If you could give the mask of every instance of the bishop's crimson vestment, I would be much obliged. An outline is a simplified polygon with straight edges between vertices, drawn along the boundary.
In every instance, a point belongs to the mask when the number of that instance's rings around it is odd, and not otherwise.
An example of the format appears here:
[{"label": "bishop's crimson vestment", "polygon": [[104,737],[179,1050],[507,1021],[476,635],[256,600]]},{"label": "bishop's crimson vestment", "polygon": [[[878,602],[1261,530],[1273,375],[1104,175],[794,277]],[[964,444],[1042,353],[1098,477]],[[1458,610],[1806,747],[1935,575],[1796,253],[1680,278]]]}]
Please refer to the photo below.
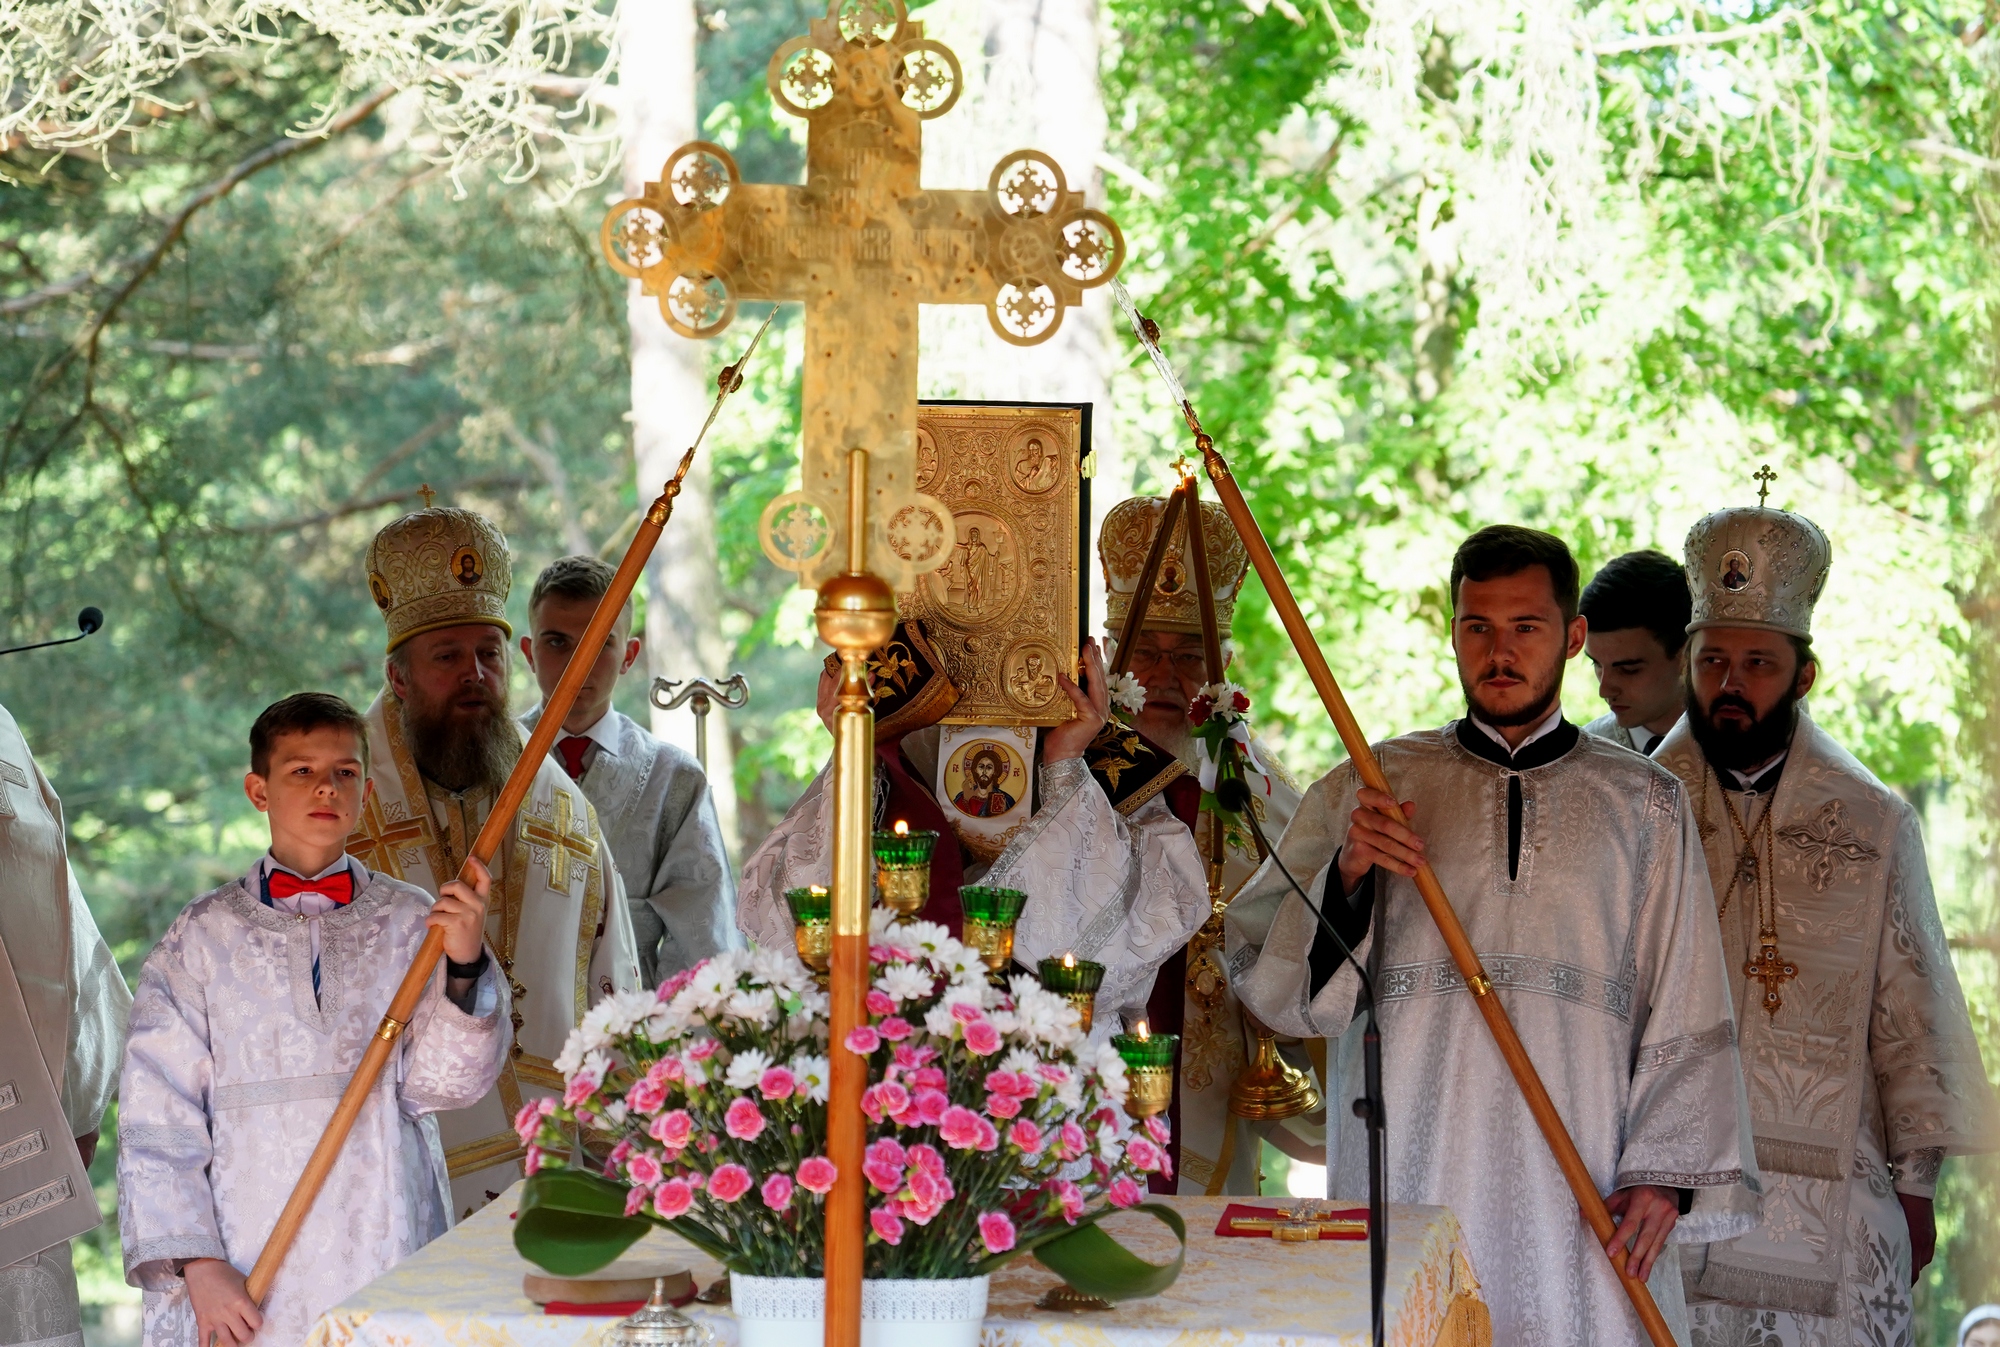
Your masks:
[{"label": "bishop's crimson vestment", "polygon": [[[2000,1149],[2000,1126],[1933,897],[1918,820],[1912,808],[1820,729],[1800,706],[1793,741],[1779,769],[1754,779],[1750,792],[1708,767],[1685,722],[1670,732],[1656,759],[1685,783],[1693,799],[1715,891],[1729,900],[1720,922],[1729,987],[1736,1002],[1757,1162],[1766,1180],[1761,1223],[1738,1238],[1693,1250],[1684,1264],[1698,1343],[1727,1347],[1753,1341],[1773,1347],[1813,1344],[1890,1344],[1911,1342],[1910,1238],[1897,1193],[1931,1197],[1942,1156]],[[1777,951],[1796,974],[1775,984],[1780,1003],[1774,1014],[1763,1009],[1764,986],[1744,968],[1762,947],[1756,891],[1736,877],[1745,847],[1730,806],[1754,845],[1749,874],[1769,866]]]},{"label": "bishop's crimson vestment", "polygon": [[[486,935],[512,988],[513,1052],[494,1089],[475,1104],[442,1115],[441,1124],[456,1212],[461,1217],[521,1178],[524,1151],[511,1123],[524,1100],[562,1091],[563,1083],[552,1062],[589,1006],[604,995],[641,986],[634,935],[622,887],[590,802],[559,766],[545,758],[518,816],[490,865],[493,881]],[[372,792],[347,850],[361,861],[435,895],[441,884],[455,878],[491,808],[493,791],[451,792],[421,776],[405,740],[399,703],[386,688],[367,712]]]},{"label": "bishop's crimson vestment", "polygon": [[[252,1268],[424,936],[431,895],[391,877],[363,873],[351,903],[310,918],[267,906],[240,879],[197,899],[176,918],[141,970],[122,1079],[119,1139],[120,1222],[127,1278],[144,1291],[144,1347],[200,1347],[181,1267],[192,1258],[223,1258],[245,1274]],[[475,983],[470,1012],[447,999],[441,963],[269,1291],[256,1347],[297,1347],[320,1314],[450,1227],[453,1215],[436,1115],[469,1107],[491,1092],[510,1044],[507,989],[491,962]]]},{"label": "bishop's crimson vestment", "polygon": [[[1636,1184],[1742,1193],[1753,1182],[1733,1017],[1695,823],[1680,782],[1658,765],[1552,718],[1552,728],[1512,756],[1466,721],[1392,740],[1375,749],[1400,798],[1414,801],[1430,860],[1601,1193]],[[1356,801],[1356,772],[1344,763],[1309,789],[1277,851],[1299,883],[1352,933],[1380,997],[1390,1202],[1448,1205],[1463,1224],[1497,1341],[1518,1346],[1645,1343],[1645,1337],[1410,879],[1376,870],[1371,901],[1356,913],[1341,895],[1336,866]],[[1358,983],[1274,865],[1267,865],[1228,909],[1228,963],[1242,1003],[1281,1034],[1338,1037],[1356,1015]],[[1330,1193],[1357,1199],[1368,1191],[1362,1129],[1344,1126],[1329,1142]],[[1743,1203],[1697,1204],[1674,1232],[1678,1242],[1728,1237],[1749,1226]],[[1686,1323],[1672,1246],[1650,1279],[1664,1312]],[[1358,1065],[1329,1092],[1339,1101],[1358,1094]]]}]

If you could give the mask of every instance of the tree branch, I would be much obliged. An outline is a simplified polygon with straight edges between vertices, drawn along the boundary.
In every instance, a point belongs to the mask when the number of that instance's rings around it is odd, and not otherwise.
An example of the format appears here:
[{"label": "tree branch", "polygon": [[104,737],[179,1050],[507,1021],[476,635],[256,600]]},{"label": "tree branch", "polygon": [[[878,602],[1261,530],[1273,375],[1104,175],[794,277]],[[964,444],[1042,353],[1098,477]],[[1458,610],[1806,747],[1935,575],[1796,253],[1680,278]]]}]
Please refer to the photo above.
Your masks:
[{"label": "tree branch", "polygon": [[[223,531],[244,536],[272,536],[326,525],[346,517],[418,498],[418,488],[407,488],[364,499],[356,499],[327,511],[294,519],[261,524],[230,527]],[[522,490],[536,484],[536,479],[517,476],[488,476],[449,484],[438,494],[459,493],[483,490]]]},{"label": "tree branch", "polygon": [[1763,21],[1724,29],[1631,37],[1603,43],[1584,42],[1584,50],[1595,56],[1618,55],[1665,48],[1709,47],[1773,33],[1804,17],[1802,10],[1786,9]]},{"label": "tree branch", "polygon": [[1954,161],[1987,172],[2000,173],[2000,160],[1980,155],[1950,143],[1927,139],[1916,139],[1903,142],[1904,148],[1920,153]]},{"label": "tree branch", "polygon": [[1295,217],[1303,207],[1306,197],[1320,185],[1337,161],[1343,145],[1347,128],[1343,123],[1328,147],[1307,171],[1296,195],[1275,213],[1260,232],[1246,244],[1242,256],[1249,257],[1268,245],[1283,226]]}]

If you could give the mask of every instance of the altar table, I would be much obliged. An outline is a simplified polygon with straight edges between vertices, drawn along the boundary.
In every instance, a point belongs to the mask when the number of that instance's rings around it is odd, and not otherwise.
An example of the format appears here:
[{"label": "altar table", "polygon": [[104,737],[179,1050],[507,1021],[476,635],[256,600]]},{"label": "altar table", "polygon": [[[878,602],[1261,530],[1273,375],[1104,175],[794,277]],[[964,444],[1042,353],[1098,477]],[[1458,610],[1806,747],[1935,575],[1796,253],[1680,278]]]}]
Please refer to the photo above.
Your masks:
[{"label": "altar table", "polygon": [[[1185,1216],[1189,1236],[1185,1268],[1175,1285],[1158,1297],[1120,1304],[1108,1312],[1065,1313],[1039,1310],[1034,1303],[1059,1280],[1025,1254],[993,1276],[982,1347],[1364,1347],[1369,1343],[1368,1247],[1365,1241],[1294,1243],[1213,1235],[1227,1198],[1164,1197]],[[510,1242],[519,1185],[330,1311],[313,1328],[305,1347],[592,1347],[612,1319],[545,1315],[523,1295],[522,1278],[531,1268]],[[1392,1206],[1388,1279],[1389,1342],[1396,1347],[1490,1347],[1491,1331],[1456,1220],[1444,1207]],[[669,1232],[657,1229],[626,1254],[688,1266],[702,1287],[723,1275],[718,1265]],[[1136,1252],[1157,1262],[1169,1257],[1173,1238],[1151,1217],[1121,1214],[1106,1225]],[[735,1323],[727,1307],[694,1304],[682,1311],[712,1327],[718,1344],[736,1343]]]}]

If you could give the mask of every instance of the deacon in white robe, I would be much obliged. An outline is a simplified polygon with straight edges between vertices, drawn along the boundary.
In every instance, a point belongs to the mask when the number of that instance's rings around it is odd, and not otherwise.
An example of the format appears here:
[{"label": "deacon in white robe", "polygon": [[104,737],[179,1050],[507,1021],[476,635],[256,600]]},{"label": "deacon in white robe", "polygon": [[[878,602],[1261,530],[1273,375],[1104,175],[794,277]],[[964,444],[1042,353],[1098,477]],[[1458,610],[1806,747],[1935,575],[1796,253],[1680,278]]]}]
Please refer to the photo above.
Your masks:
[{"label": "deacon in white robe", "polygon": [[[503,615],[512,576],[505,541],[490,522],[468,511],[439,507],[413,513],[385,527],[368,550],[369,584],[389,626],[388,683],[368,711],[371,790],[347,850],[365,864],[434,894],[458,873],[522,747],[519,727],[506,713],[508,628]],[[474,1105],[447,1112],[440,1121],[457,1217],[464,1217],[522,1177],[524,1150],[512,1123],[523,1103],[564,1088],[553,1061],[588,1007],[603,995],[640,986],[636,946],[622,884],[589,800],[556,763],[545,758],[488,868],[494,881],[486,931],[512,994],[513,1051],[494,1089]]]},{"label": "deacon in white robe", "polygon": [[[1473,718],[1380,743],[1374,750],[1397,795],[1415,806],[1388,852],[1376,850],[1386,800],[1361,800],[1353,765],[1343,764],[1310,788],[1277,850],[1287,870],[1345,934],[1373,978],[1382,1032],[1389,1202],[1447,1205],[1461,1221],[1498,1341],[1513,1344],[1642,1344],[1646,1338],[1602,1248],[1595,1240],[1410,878],[1418,844],[1449,897],[1600,1192],[1637,1223],[1642,1247],[1668,1238],[1648,1281],[1671,1325],[1686,1331],[1675,1245],[1747,1229],[1747,1130],[1734,1024],[1694,821],[1679,782],[1652,762],[1577,731],[1555,703],[1563,662],[1581,646],[1573,561],[1556,538],[1501,526],[1468,538],[1453,566],[1454,647]],[[1274,863],[1228,909],[1228,957],[1238,996],[1265,1023],[1285,1034],[1338,1037],[1356,1016],[1359,981]],[[1343,1125],[1329,1144],[1330,1192],[1358,1201],[1368,1190],[1363,1129]],[[1335,1072],[1334,1100],[1359,1094],[1359,1061]],[[1381,858],[1347,889],[1342,851]]]},{"label": "deacon in white robe", "polygon": [[1717,899],[1729,984],[1737,1009],[1757,1162],[1766,1179],[1761,1221],[1752,1232],[1693,1251],[1684,1268],[1699,1347],[1880,1347],[1913,1342],[1911,1284],[1935,1241],[1931,1203],[1943,1157],[2000,1149],[2000,1124],[1932,892],[1917,813],[1812,720],[1803,701],[1818,674],[1809,643],[1811,611],[1831,567],[1831,544],[1812,521],[1785,511],[1745,508],[1720,511],[1697,522],[1686,543],[1687,578],[1695,597],[1690,639],[1688,716],[1654,755],[1690,791]]},{"label": "deacon in white robe", "polygon": [[1606,563],[1583,590],[1578,609],[1589,625],[1584,648],[1596,677],[1598,693],[1610,710],[1584,726],[1586,732],[1650,756],[1682,716],[1685,698],[1681,653],[1686,643],[1692,603],[1681,565],[1655,549],[1626,553]]},{"label": "deacon in white robe", "polygon": [[[0,966],[0,981],[17,985],[26,1022],[11,1049],[26,1058],[17,1065],[0,1062],[7,1098],[0,1105],[0,1159],[11,1182],[0,1183],[0,1213],[19,1198],[67,1183],[60,1205],[74,1208],[65,1224],[80,1231],[96,1224],[95,1194],[76,1182],[69,1161],[86,1168],[95,1148],[100,1120],[114,1093],[131,995],[90,913],[67,857],[61,804],[9,712],[0,706]],[[0,1347],[82,1347],[78,1295],[68,1239],[44,1240],[30,1237],[25,1251],[11,1248],[0,1273]],[[61,1120],[60,1136],[48,1138],[19,1120],[37,1102],[44,1117]],[[45,1208],[38,1217],[61,1217]]]},{"label": "deacon in white robe", "polygon": [[[254,895],[265,861],[255,872],[195,900],[174,921],[142,969],[124,1065],[119,1134],[120,1222],[127,1278],[144,1291],[144,1347],[201,1347],[182,1269],[189,1260],[212,1258],[251,1268],[424,937],[433,895],[349,861],[357,879],[352,902],[311,915],[279,911]],[[320,1314],[450,1227],[452,1202],[438,1130],[439,1111],[466,1109],[488,1094],[509,1055],[507,986],[492,962],[472,985],[469,1009],[447,998],[442,961],[363,1110],[264,1303],[258,1347],[296,1347]]]}]

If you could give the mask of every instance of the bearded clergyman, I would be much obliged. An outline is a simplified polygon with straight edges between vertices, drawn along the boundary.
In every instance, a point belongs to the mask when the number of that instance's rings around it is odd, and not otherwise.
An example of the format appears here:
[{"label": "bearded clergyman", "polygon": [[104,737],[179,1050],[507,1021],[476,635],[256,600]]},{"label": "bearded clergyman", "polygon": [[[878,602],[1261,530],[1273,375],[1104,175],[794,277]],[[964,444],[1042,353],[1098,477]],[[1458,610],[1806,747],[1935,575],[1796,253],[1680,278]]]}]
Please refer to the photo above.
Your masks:
[{"label": "bearded clergyman", "polygon": [[[1584,644],[1576,566],[1565,544],[1544,532],[1494,525],[1462,543],[1451,566],[1452,644],[1468,711],[1443,729],[1403,735],[1374,749],[1399,799],[1361,786],[1352,764],[1342,764],[1310,788],[1273,858],[1228,909],[1231,976],[1245,1007],[1281,1033],[1337,1037],[1356,1015],[1359,978],[1305,903],[1312,902],[1367,968],[1380,1006],[1389,1202],[1448,1205],[1462,1223],[1498,1343],[1644,1344],[1646,1334],[1576,1203],[1476,1007],[1474,996],[1499,995],[1615,1221],[1611,1250],[1648,1283],[1669,1322],[1686,1331],[1677,1245],[1735,1235],[1750,1225],[1740,1203],[1695,1204],[1696,1193],[1738,1191],[1753,1182],[1735,1028],[1701,847],[1682,783],[1653,761],[1577,730],[1558,704],[1564,665]],[[1467,988],[1412,882],[1426,859],[1454,903],[1492,985]],[[1358,1128],[1343,1128],[1329,1146],[1330,1192],[1366,1194],[1367,1163]],[[1359,1082],[1342,1079],[1332,1097],[1354,1098]]]},{"label": "bearded clergyman", "polygon": [[1687,535],[1684,565],[1693,600],[1688,649],[1687,717],[1655,754],[1689,789],[1705,851],[1740,1030],[1755,1149],[1766,1183],[1760,1224],[1750,1233],[1692,1250],[1684,1268],[1697,1344],[1707,1347],[1877,1346],[1912,1343],[1911,1285],[1934,1251],[1933,1195],[1943,1156],[2000,1149],[1993,1102],[1934,901],[1917,813],[1811,719],[1804,701],[1817,679],[1810,620],[1831,568],[1830,541],[1801,514],[1745,507],[1706,516]]},{"label": "bearded clergyman", "polygon": [[[491,522],[471,511],[440,507],[413,512],[382,529],[369,547],[366,564],[370,591],[388,623],[386,685],[367,712],[371,788],[347,850],[369,867],[436,893],[456,877],[524,746],[508,709],[507,600],[512,562],[503,536]],[[610,992],[640,987],[636,942],[622,886],[590,801],[552,759],[545,759],[493,858],[487,933],[513,991],[514,1053],[494,1092],[475,1107],[439,1115],[455,1210],[463,1217],[522,1177],[523,1149],[512,1123],[524,1101],[564,1088],[552,1061],[589,1005]]]}]

